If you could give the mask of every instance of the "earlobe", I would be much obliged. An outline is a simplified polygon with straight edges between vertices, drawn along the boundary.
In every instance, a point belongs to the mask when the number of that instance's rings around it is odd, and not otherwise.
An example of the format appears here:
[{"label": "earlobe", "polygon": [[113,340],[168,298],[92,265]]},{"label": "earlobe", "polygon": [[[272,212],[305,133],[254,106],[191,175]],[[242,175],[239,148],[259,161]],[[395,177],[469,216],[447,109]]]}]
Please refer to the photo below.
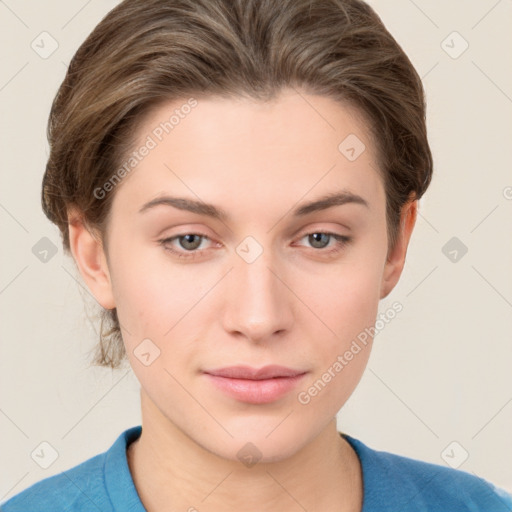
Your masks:
[{"label": "earlobe", "polygon": [[402,208],[401,217],[398,235],[396,243],[393,249],[388,255],[383,274],[383,278],[381,284],[381,299],[386,297],[391,292],[398,282],[404,266],[408,247],[417,216],[417,209],[418,199],[411,198]]},{"label": "earlobe", "polygon": [[70,212],[68,215],[69,239],[71,252],[85,283],[100,305],[106,309],[112,309],[116,307],[112,291],[112,286],[106,258],[101,241],[98,237],[93,235],[86,227],[80,215]]}]

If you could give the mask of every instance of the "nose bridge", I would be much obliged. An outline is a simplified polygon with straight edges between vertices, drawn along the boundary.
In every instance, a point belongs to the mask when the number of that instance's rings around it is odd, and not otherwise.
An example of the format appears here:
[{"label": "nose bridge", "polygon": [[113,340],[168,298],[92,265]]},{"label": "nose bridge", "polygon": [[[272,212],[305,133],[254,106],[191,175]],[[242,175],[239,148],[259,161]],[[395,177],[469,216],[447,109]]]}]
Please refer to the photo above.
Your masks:
[{"label": "nose bridge", "polygon": [[270,249],[257,246],[253,240],[247,240],[239,245],[234,256],[234,267],[231,273],[226,298],[224,322],[226,330],[232,332],[236,331],[243,334],[249,339],[254,341],[263,339],[279,331],[288,329],[292,321],[292,311],[290,301],[290,294],[281,279],[285,280],[276,269],[275,259]]}]

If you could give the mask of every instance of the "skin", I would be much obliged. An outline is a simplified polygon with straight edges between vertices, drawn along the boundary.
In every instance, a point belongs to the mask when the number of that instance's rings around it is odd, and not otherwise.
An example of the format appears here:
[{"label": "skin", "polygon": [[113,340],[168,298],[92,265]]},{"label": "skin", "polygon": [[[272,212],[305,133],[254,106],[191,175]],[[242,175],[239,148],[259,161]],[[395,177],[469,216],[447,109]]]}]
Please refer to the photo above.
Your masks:
[{"label": "skin", "polygon": [[[103,308],[117,308],[129,362],[141,385],[142,436],[128,450],[129,466],[140,497],[147,511],[196,510],[293,511],[300,510],[361,511],[363,491],[358,457],[337,430],[335,416],[357,386],[371,351],[371,341],[307,404],[300,404],[296,395],[317,381],[365,328],[374,325],[379,301],[390,293],[400,278],[417,212],[417,201],[412,200],[404,206],[398,241],[393,251],[388,251],[385,209],[386,199],[373,144],[363,118],[354,109],[328,98],[285,89],[276,101],[264,103],[246,99],[204,98],[116,187],[108,233],[108,258],[97,233],[86,230],[77,211],[69,210],[71,251],[86,284]],[[239,364],[259,367],[275,363],[309,372],[295,390],[268,404],[248,404],[228,396],[212,385],[201,370]],[[222,208],[232,217],[227,222],[168,206],[159,206],[139,214],[142,205],[162,194],[202,200]],[[369,206],[350,202],[294,219],[290,212],[298,206],[341,188],[362,196]],[[197,232],[205,237],[194,241],[195,259],[180,258],[165,250],[158,240]],[[162,105],[150,112],[137,131],[139,148],[156,127],[187,99]],[[351,133],[365,143],[366,149],[355,161],[349,161],[337,147]],[[248,235],[255,239],[264,252],[249,264],[235,250]],[[147,337],[160,349],[160,355],[147,367],[133,352]],[[262,453],[258,463],[250,467],[243,465],[236,453],[249,441]],[[337,244],[333,237],[317,241],[306,235],[320,231],[353,237],[338,253],[327,255]],[[178,238],[166,245],[186,255],[191,243]]]}]

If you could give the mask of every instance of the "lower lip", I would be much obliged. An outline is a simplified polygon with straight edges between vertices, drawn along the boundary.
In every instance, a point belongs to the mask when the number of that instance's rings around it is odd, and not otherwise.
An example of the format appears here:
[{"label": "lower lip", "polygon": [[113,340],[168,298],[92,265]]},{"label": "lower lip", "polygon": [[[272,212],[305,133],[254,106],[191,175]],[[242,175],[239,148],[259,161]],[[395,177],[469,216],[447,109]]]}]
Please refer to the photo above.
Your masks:
[{"label": "lower lip", "polygon": [[240,379],[222,377],[205,373],[206,376],[221,390],[227,394],[240,401],[253,404],[263,404],[272,402],[280,398],[290,392],[306,374],[302,374],[292,377],[280,377],[260,380]]}]

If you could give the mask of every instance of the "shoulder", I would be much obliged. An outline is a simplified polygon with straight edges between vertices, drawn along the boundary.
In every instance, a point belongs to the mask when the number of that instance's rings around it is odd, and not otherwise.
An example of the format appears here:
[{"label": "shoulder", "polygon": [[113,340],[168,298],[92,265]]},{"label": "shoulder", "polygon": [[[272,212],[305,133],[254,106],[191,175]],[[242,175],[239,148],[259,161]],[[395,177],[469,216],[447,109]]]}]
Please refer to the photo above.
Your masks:
[{"label": "shoulder", "polygon": [[85,461],[67,470],[37,482],[0,505],[0,512],[79,512],[97,510],[103,512],[113,512],[119,508],[123,510],[143,510],[131,477],[126,458],[126,448],[128,444],[139,436],[141,432],[141,426],[136,426],[122,432],[108,450],[92,457]]},{"label": "shoulder", "polygon": [[426,462],[387,452],[372,449],[360,441],[345,434],[342,434],[358,454],[362,466],[365,504],[362,512],[372,512],[376,510],[382,512],[404,510],[411,512],[415,511],[442,512],[508,512],[512,511],[512,496],[506,492],[474,474],[440,465]]},{"label": "shoulder", "polygon": [[97,510],[95,504],[103,511],[112,510],[107,504],[109,499],[105,494],[103,479],[103,469],[105,457],[105,453],[95,456],[67,470],[37,482],[0,505],[0,512],[35,512]]}]

